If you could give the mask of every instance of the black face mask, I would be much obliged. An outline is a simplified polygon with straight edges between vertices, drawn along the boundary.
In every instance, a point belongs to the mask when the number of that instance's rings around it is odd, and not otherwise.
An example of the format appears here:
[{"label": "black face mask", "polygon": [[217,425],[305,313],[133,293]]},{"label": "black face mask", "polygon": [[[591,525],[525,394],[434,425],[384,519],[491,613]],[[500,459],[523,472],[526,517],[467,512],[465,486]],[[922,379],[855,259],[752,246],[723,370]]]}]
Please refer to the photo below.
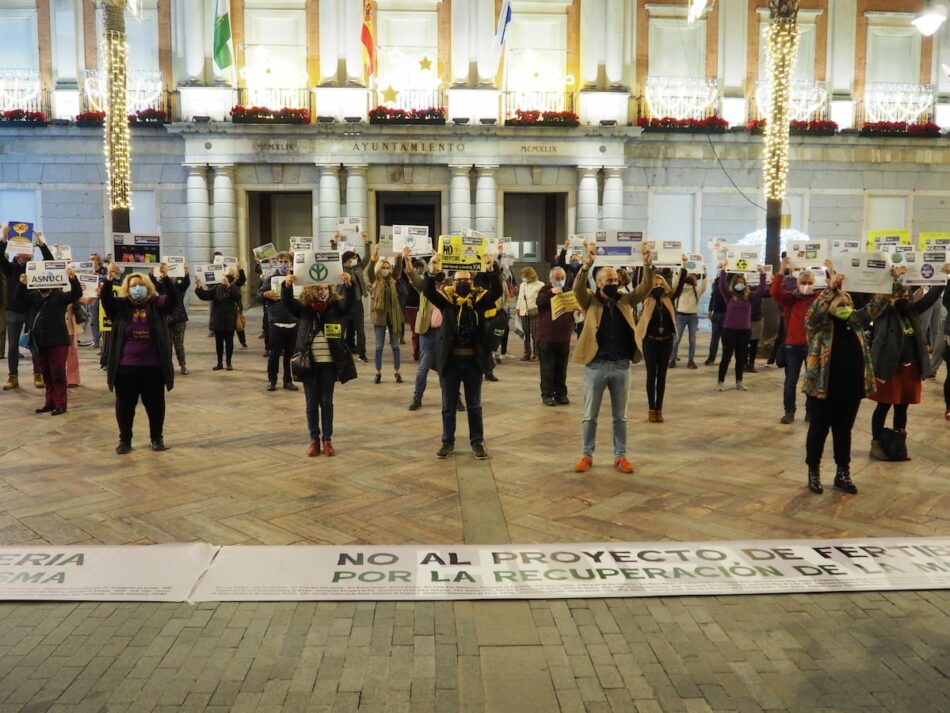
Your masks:
[{"label": "black face mask", "polygon": [[463,298],[467,296],[471,293],[472,287],[471,283],[465,282],[460,282],[455,286],[455,290],[456,294]]},{"label": "black face mask", "polygon": [[909,300],[906,298],[900,298],[895,301],[895,306],[898,310],[902,312],[906,312],[909,306]]},{"label": "black face mask", "polygon": [[651,292],[652,296],[657,300],[661,299],[665,292],[664,287],[654,287]]},{"label": "black face mask", "polygon": [[614,299],[617,295],[619,291],[619,284],[605,284],[602,289],[603,293],[610,299]]}]

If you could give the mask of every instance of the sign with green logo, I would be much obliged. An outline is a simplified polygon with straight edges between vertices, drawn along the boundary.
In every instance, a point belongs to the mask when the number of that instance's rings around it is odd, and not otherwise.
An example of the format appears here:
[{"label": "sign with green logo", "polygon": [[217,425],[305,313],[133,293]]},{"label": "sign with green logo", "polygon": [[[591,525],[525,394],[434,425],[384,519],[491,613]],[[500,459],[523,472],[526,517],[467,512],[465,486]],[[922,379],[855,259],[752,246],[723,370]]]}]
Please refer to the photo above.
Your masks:
[{"label": "sign with green logo", "polygon": [[341,282],[342,268],[339,252],[332,250],[318,251],[309,250],[294,252],[294,274],[297,279],[297,284],[302,286],[320,284],[333,284]]}]

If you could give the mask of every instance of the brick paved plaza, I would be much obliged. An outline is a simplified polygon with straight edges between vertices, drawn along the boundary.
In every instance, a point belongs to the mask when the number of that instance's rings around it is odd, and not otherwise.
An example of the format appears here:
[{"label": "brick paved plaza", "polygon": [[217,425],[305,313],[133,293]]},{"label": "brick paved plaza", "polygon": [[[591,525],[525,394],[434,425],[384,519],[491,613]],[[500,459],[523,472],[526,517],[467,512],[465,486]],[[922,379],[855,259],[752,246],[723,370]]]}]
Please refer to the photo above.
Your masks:
[{"label": "brick paved plaza", "polygon": [[[148,452],[141,409],[133,454],[116,457],[113,407],[92,349],[82,350],[82,387],[70,391],[69,412],[58,419],[32,414],[42,400],[32,386],[0,395],[0,415],[7,426],[0,448],[0,537],[3,545],[132,544],[202,541],[218,544],[476,544],[932,536],[950,533],[950,431],[943,420],[938,381],[924,384],[924,403],[910,408],[909,463],[891,464],[868,461],[870,407],[863,406],[855,428],[853,473],[860,495],[811,495],[805,490],[804,423],[781,426],[781,373],[768,368],[746,378],[749,393],[717,393],[711,369],[671,371],[664,424],[647,424],[642,365],[635,367],[629,412],[632,477],[610,469],[603,417],[594,470],[579,476],[570,469],[579,454],[580,367],[569,369],[572,406],[549,409],[539,402],[536,363],[504,362],[484,394],[489,461],[478,462],[462,447],[454,460],[436,460],[440,428],[437,381],[431,379],[422,410],[408,413],[412,379],[398,386],[387,368],[381,385],[373,385],[370,370],[336,391],[336,458],[307,459],[302,393],[267,393],[257,329],[249,326],[250,350],[236,354],[236,371],[211,373],[213,342],[205,337],[203,313],[195,313],[187,337],[189,376],[179,378],[169,400],[165,454]],[[501,711],[945,711],[950,709],[950,595],[945,591],[509,602],[263,603],[0,603],[0,711],[131,711]]]}]

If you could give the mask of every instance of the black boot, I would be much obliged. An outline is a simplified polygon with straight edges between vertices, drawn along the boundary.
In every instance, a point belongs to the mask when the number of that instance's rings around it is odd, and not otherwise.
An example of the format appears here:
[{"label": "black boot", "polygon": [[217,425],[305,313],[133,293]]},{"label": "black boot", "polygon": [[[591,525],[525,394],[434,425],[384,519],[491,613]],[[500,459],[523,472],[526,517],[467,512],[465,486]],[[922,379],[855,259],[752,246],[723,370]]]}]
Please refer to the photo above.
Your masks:
[{"label": "black boot", "polygon": [[821,483],[819,468],[815,467],[816,468],[809,467],[808,472],[808,489],[815,494],[823,494],[823,487]]},{"label": "black boot", "polygon": [[848,466],[838,466],[834,481],[834,488],[852,494],[857,494],[858,491],[851,478]]}]

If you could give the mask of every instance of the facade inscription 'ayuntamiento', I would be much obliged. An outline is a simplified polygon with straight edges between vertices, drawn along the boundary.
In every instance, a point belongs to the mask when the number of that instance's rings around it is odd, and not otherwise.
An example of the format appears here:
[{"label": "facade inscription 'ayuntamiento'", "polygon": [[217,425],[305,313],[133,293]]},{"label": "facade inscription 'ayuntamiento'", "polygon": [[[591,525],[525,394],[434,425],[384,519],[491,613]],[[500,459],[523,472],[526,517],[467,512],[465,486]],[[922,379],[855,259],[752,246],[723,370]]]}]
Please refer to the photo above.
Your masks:
[{"label": "facade inscription 'ayuntamiento'", "polygon": [[465,143],[459,142],[429,141],[355,141],[353,145],[353,151],[357,153],[396,153],[419,154],[460,154],[465,152]]}]

